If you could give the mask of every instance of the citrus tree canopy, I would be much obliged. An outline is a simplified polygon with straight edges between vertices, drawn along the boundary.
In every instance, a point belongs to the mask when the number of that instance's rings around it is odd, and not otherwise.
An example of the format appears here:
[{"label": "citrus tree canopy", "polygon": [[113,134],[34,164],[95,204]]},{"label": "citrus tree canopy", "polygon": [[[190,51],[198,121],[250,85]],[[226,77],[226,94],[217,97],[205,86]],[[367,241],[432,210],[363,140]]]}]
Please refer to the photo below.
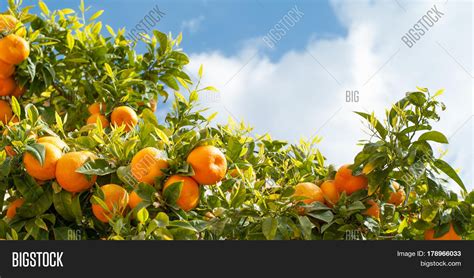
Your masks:
[{"label": "citrus tree canopy", "polygon": [[[360,152],[345,165],[328,165],[325,157],[316,147],[323,142],[317,137],[294,144],[274,139],[269,135],[253,136],[251,127],[231,120],[226,124],[211,123],[216,114],[197,109],[201,92],[217,90],[212,87],[200,88],[203,67],[195,74],[198,80],[192,80],[184,70],[189,61],[187,56],[179,47],[182,37],[155,31],[137,43],[146,44],[146,52],[138,53],[135,49],[137,42],[126,41],[124,29],[115,30],[99,20],[102,11],[93,12],[82,3],[79,10],[67,9],[51,11],[42,0],[38,4],[42,14],[30,14],[31,7],[9,0],[9,9],[0,16],[0,125],[2,136],[0,143],[0,239],[165,239],[248,240],[275,239],[474,239],[474,193],[468,191],[455,170],[433,152],[433,143],[448,144],[447,136],[431,128],[446,107],[439,100],[443,90],[433,92],[421,87],[400,96],[401,100],[387,109],[384,119],[365,113],[353,114],[365,121],[369,140],[363,140]],[[161,109],[173,94],[172,108],[159,120],[154,112]],[[448,184],[459,186],[460,195],[446,189]]]}]

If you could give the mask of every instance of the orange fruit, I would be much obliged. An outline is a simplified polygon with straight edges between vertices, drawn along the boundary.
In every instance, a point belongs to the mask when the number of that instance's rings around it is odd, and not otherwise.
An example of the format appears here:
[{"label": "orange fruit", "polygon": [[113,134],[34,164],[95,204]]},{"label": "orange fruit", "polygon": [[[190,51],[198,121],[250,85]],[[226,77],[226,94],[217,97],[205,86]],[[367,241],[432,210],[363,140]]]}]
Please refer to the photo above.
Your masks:
[{"label": "orange fruit", "polygon": [[8,207],[6,215],[6,218],[11,220],[12,219],[13,219],[16,214],[16,210],[23,205],[25,199],[19,198],[10,203],[10,204]]},{"label": "orange fruit", "polygon": [[324,181],[320,186],[321,191],[322,190],[326,205],[330,207],[331,207],[339,201],[340,196],[334,181],[332,180],[326,180],[328,181]]},{"label": "orange fruit", "polygon": [[450,228],[448,232],[442,236],[437,238],[434,237],[435,233],[434,229],[430,229],[425,231],[424,238],[426,240],[460,240],[462,239],[461,236],[457,235],[451,222],[450,224]]},{"label": "orange fruit", "polygon": [[97,103],[95,103],[91,104],[88,108],[88,110],[91,115],[96,114],[106,113],[105,112],[106,108],[106,104],[101,102]]},{"label": "orange fruit", "polygon": [[137,191],[132,191],[129,196],[129,200],[128,205],[131,209],[133,209],[140,204],[143,200],[136,192]]},{"label": "orange fruit", "polygon": [[189,211],[193,209],[198,205],[200,196],[199,187],[195,180],[186,176],[172,175],[165,183],[163,188],[163,192],[168,187],[173,184],[177,182],[181,182],[183,183],[181,192],[176,202],[179,207],[185,211]]},{"label": "orange fruit", "polygon": [[163,175],[162,169],[168,168],[168,163],[166,158],[164,152],[152,147],[148,147],[143,149],[136,153],[131,162],[131,172],[137,181],[146,183],[152,185],[155,183],[155,178],[159,177]]},{"label": "orange fruit", "polygon": [[378,203],[371,199],[367,201],[367,205],[368,204],[371,206],[365,210],[362,214],[373,217],[379,219],[380,217],[380,208],[378,204]]},{"label": "orange fruit", "polygon": [[131,130],[137,125],[138,121],[138,117],[136,113],[132,108],[125,106],[121,106],[114,109],[111,115],[111,120],[112,124],[116,126],[120,126],[125,125],[125,131],[129,131]]},{"label": "orange fruit", "polygon": [[102,222],[107,223],[114,215],[123,213],[129,201],[129,197],[127,191],[122,187],[118,185],[114,184],[108,184],[100,187],[104,195],[104,201],[107,206],[109,211],[104,210],[99,204],[92,204],[92,210],[95,217]]},{"label": "orange fruit", "polygon": [[11,92],[10,96],[13,96],[17,98],[18,99],[26,92],[26,88],[19,86],[21,85],[16,85],[15,89]]},{"label": "orange fruit", "polygon": [[79,168],[89,160],[95,159],[95,155],[90,152],[84,151],[78,152],[71,152],[64,155],[59,160],[57,164],[56,175],[57,181],[61,187],[67,191],[76,193],[84,191],[92,187],[96,180],[98,176],[87,177],[83,174],[75,172]]},{"label": "orange fruit", "polygon": [[1,100],[0,101],[0,121],[6,124],[9,122],[13,115],[12,109],[9,103],[5,101]]},{"label": "orange fruit", "polygon": [[15,79],[14,81],[13,77],[7,77],[9,78],[0,79],[0,96],[8,96],[15,90],[16,86]]},{"label": "orange fruit", "polygon": [[11,64],[6,63],[0,60],[0,78],[3,79],[10,77],[14,74],[15,70],[15,66]]},{"label": "orange fruit", "polygon": [[11,32],[15,31],[16,34],[22,37],[26,36],[26,29],[14,16],[10,15],[0,15],[0,32]]},{"label": "orange fruit", "polygon": [[54,136],[46,136],[39,138],[37,141],[37,143],[49,143],[56,146],[58,148],[63,151],[66,149],[68,149],[68,145],[58,137]]},{"label": "orange fruit", "polygon": [[295,197],[305,197],[306,199],[300,201],[306,204],[309,204],[315,202],[319,202],[324,203],[324,198],[323,191],[315,184],[308,182],[303,182],[305,183],[300,183],[295,186],[295,191],[293,195]]},{"label": "orange fruit", "polygon": [[42,143],[45,149],[45,155],[43,164],[41,165],[39,161],[31,154],[29,152],[25,152],[23,159],[23,163],[27,173],[36,179],[43,181],[54,179],[56,175],[56,168],[58,161],[62,155],[62,151],[54,145],[47,143]]},{"label": "orange fruit", "polygon": [[30,53],[30,50],[28,42],[20,36],[12,34],[0,39],[0,60],[6,63],[10,64],[17,65],[27,59]]},{"label": "orange fruit", "polygon": [[193,178],[200,184],[207,185],[214,184],[222,180],[225,176],[227,169],[227,162],[225,157],[223,153],[217,148],[213,146],[200,146],[191,151],[187,158],[187,162],[191,165],[194,171],[194,175]]},{"label": "orange fruit", "polygon": [[337,188],[340,193],[345,192],[348,196],[355,192],[362,189],[367,189],[368,185],[368,179],[364,175],[354,176],[352,174],[352,170],[348,168],[351,165],[343,165],[337,172],[335,176],[335,184]]},{"label": "orange fruit", "polygon": [[405,201],[406,195],[405,191],[401,188],[399,183],[395,181],[392,181],[392,187],[396,190],[393,192],[391,192],[389,198],[388,203],[390,203],[396,206],[398,206],[402,204]]},{"label": "orange fruit", "polygon": [[109,122],[105,116],[97,113],[96,114],[92,114],[87,120],[87,124],[95,124],[97,123],[97,119],[99,119],[101,123],[104,128],[109,126]]}]

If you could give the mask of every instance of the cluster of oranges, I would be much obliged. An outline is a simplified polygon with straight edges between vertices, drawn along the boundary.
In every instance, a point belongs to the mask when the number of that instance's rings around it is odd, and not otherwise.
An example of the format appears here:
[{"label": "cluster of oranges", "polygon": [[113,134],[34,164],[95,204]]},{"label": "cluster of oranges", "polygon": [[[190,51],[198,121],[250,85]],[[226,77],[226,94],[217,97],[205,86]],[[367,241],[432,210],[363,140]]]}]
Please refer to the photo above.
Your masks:
[{"label": "cluster of oranges", "polygon": [[[178,182],[182,183],[181,193],[176,202],[181,209],[188,211],[196,207],[199,202],[199,196],[200,194],[199,185],[209,185],[214,184],[222,180],[225,176],[227,169],[227,162],[223,153],[217,148],[213,146],[198,146],[187,156],[187,161],[193,169],[194,175],[190,177],[179,175],[172,175],[164,182],[163,190],[165,190],[170,186]],[[160,170],[167,168],[168,164],[165,157],[162,152],[154,148],[150,147],[142,150],[137,153],[132,160],[131,165],[131,172],[137,181],[152,185],[157,177],[161,177],[164,173]],[[137,205],[138,195],[136,192],[132,192],[133,198],[133,207]]]},{"label": "cluster of oranges", "polygon": [[[176,202],[179,207],[185,211],[189,211],[195,208],[199,204],[200,190],[199,185],[209,185],[217,183],[224,178],[227,170],[227,162],[223,153],[217,148],[213,146],[200,146],[191,151],[187,158],[187,162],[191,165],[194,171],[194,176],[172,175],[165,180],[162,191],[164,191],[170,186],[177,183],[181,183],[181,190]],[[169,167],[166,155],[161,151],[153,147],[147,147],[136,153],[132,160],[130,165],[131,173],[138,182],[144,183],[153,186],[156,179],[164,175],[163,170]],[[93,212],[97,219],[103,222],[108,222],[111,217],[115,214],[124,212],[127,206],[133,209],[139,205],[143,200],[134,189],[130,194],[120,185],[113,184],[109,184],[101,187],[104,197],[104,201],[108,208],[108,211],[104,210],[102,206],[98,204],[92,204]]]},{"label": "cluster of oranges", "polygon": [[[138,121],[138,117],[135,111],[131,108],[127,106],[119,106],[114,109],[111,114],[111,121],[112,125],[116,126],[120,126],[124,125],[125,131],[129,131],[133,129],[137,125]],[[105,115],[106,107],[106,103],[94,103],[88,107],[88,110],[91,115],[87,120],[87,124],[95,124],[99,120],[104,128],[109,126],[109,121]]]},{"label": "cluster of oranges", "polygon": [[[26,152],[23,157],[23,163],[26,171],[29,175],[37,180],[39,184],[43,182],[55,179],[62,189],[72,193],[79,193],[90,189],[96,181],[97,176],[87,176],[76,171],[88,161],[97,158],[94,154],[86,151],[72,152],[67,152],[68,146],[59,137],[48,136],[37,139],[37,143],[42,145],[45,149],[44,161],[40,163],[31,153]],[[165,182],[163,186],[163,191],[175,183],[182,183],[181,192],[175,203],[182,209],[189,212],[199,204],[200,190],[199,185],[209,185],[217,183],[224,178],[227,170],[227,162],[223,153],[217,148],[213,146],[200,146],[191,151],[187,158],[187,162],[191,165],[194,171],[194,176],[171,175]],[[121,186],[116,184],[108,184],[100,187],[103,194],[103,200],[108,209],[104,209],[103,205],[92,203],[92,212],[99,221],[106,223],[116,214],[121,214],[126,210],[127,206],[133,209],[143,201],[134,189],[130,194]],[[156,179],[164,175],[163,170],[169,167],[167,159],[163,152],[153,147],[147,147],[136,153],[131,162],[131,173],[137,181],[153,186]],[[20,198],[10,203],[7,213],[7,218],[12,219],[16,214],[16,209],[23,204],[24,199]]]},{"label": "cluster of oranges", "polygon": [[[45,153],[43,161],[40,162],[34,155],[29,152],[25,152],[23,156],[23,164],[27,173],[37,181],[40,185],[47,181],[54,180],[65,190],[69,192],[76,193],[89,189],[95,183],[96,177],[94,176],[90,177],[76,172],[76,170],[83,166],[88,160],[95,158],[95,155],[87,151],[71,152],[67,152],[69,148],[65,142],[58,137],[52,136],[46,136],[37,139],[36,143],[43,146]],[[7,218],[12,218],[16,212],[16,208],[23,204],[23,199],[19,199],[11,203],[9,208],[10,212]]]},{"label": "cluster of oranges", "polygon": [[[25,89],[17,84],[14,77],[15,67],[27,59],[30,53],[29,43],[24,38],[26,34],[26,29],[16,18],[11,15],[0,15],[0,97],[14,96],[18,99],[24,93]],[[10,104],[6,101],[0,99],[0,121],[6,124],[12,119],[13,115]]]},{"label": "cluster of oranges", "polygon": [[[350,195],[357,191],[368,188],[368,178],[363,174],[355,176],[349,167],[351,165],[344,165],[339,168],[335,176],[334,180],[326,180],[319,186],[313,183],[306,182],[297,184],[295,187],[295,191],[293,196],[304,198],[301,202],[308,204],[315,202],[325,203],[328,207],[333,207],[339,200],[341,192],[345,192],[346,195]],[[391,184],[392,190],[388,197],[387,202],[396,206],[403,204],[406,198],[406,194],[403,188],[396,181],[392,181]],[[462,238],[456,234],[451,223],[449,232],[441,237],[437,238],[434,237],[434,230],[430,229],[425,232],[425,240],[442,240],[446,239],[451,240],[455,239],[459,240]],[[366,202],[368,207],[362,214],[379,219],[380,217],[380,207],[377,201],[373,199],[368,199]],[[299,212],[303,214],[304,210],[300,208]],[[363,172],[367,172],[367,167],[365,167]]]}]

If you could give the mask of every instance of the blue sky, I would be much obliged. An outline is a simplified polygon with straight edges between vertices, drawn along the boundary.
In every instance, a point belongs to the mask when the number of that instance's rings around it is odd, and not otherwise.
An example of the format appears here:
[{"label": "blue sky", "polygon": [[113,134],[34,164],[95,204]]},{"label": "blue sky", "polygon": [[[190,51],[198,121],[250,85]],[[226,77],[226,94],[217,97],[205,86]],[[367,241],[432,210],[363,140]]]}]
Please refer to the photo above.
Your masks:
[{"label": "blue sky", "polygon": [[[182,46],[186,52],[219,51],[228,55],[239,51],[249,39],[257,38],[263,36],[295,5],[306,14],[303,17],[281,41],[272,49],[267,49],[267,55],[273,59],[277,59],[290,50],[301,50],[311,38],[325,37],[344,36],[346,31],[334,14],[330,4],[326,1],[241,0],[200,1],[196,0],[176,0],[172,1],[140,0],[136,1],[122,0],[90,0],[85,3],[92,8],[89,14],[101,9],[105,10],[102,20],[114,28],[125,27],[130,30],[138,23],[156,6],[165,14],[156,27],[161,31],[171,32],[175,35],[182,31],[184,36]],[[78,8],[79,0],[63,0],[61,1],[44,1],[50,9],[56,9],[70,7]],[[36,1],[24,0],[24,4],[32,4],[36,5]],[[189,28],[190,22],[196,28]]]}]

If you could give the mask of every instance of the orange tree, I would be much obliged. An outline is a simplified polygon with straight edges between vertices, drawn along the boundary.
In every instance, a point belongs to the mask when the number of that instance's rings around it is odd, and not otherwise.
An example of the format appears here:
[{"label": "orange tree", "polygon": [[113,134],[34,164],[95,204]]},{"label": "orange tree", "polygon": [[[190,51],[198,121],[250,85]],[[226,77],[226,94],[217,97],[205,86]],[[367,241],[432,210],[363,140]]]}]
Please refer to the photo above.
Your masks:
[{"label": "orange tree", "polygon": [[[214,114],[207,116],[198,106],[200,93],[207,90],[214,91],[213,87],[199,88],[183,70],[189,59],[179,48],[181,35],[175,38],[157,31],[142,38],[147,47],[145,54],[136,53],[134,44],[124,38],[125,29],[117,31],[97,20],[102,12],[90,14],[82,1],[78,13],[71,9],[50,11],[45,3],[40,0],[41,15],[29,14],[30,8],[9,0],[9,9],[0,18],[0,47],[16,40],[20,51],[0,60],[1,81],[9,77],[0,108],[3,134],[0,145],[0,238],[16,239],[326,239],[473,239],[474,192],[469,193],[454,169],[446,162],[435,156],[430,142],[447,143],[447,137],[431,128],[432,122],[439,120],[438,111],[445,108],[437,99],[439,92],[432,96],[424,87],[409,93],[386,113],[386,119],[380,123],[374,115],[359,113],[367,122],[372,135],[350,164],[336,168],[326,163],[326,158],[318,151],[319,138],[294,144],[272,139],[270,135],[252,136],[252,129],[243,123],[211,124]],[[173,106],[164,119],[158,119],[153,112],[158,102],[166,102],[171,91],[174,96]],[[462,188],[459,195],[446,189],[446,184],[454,181]],[[202,66],[197,75],[200,81],[203,73]]]}]

